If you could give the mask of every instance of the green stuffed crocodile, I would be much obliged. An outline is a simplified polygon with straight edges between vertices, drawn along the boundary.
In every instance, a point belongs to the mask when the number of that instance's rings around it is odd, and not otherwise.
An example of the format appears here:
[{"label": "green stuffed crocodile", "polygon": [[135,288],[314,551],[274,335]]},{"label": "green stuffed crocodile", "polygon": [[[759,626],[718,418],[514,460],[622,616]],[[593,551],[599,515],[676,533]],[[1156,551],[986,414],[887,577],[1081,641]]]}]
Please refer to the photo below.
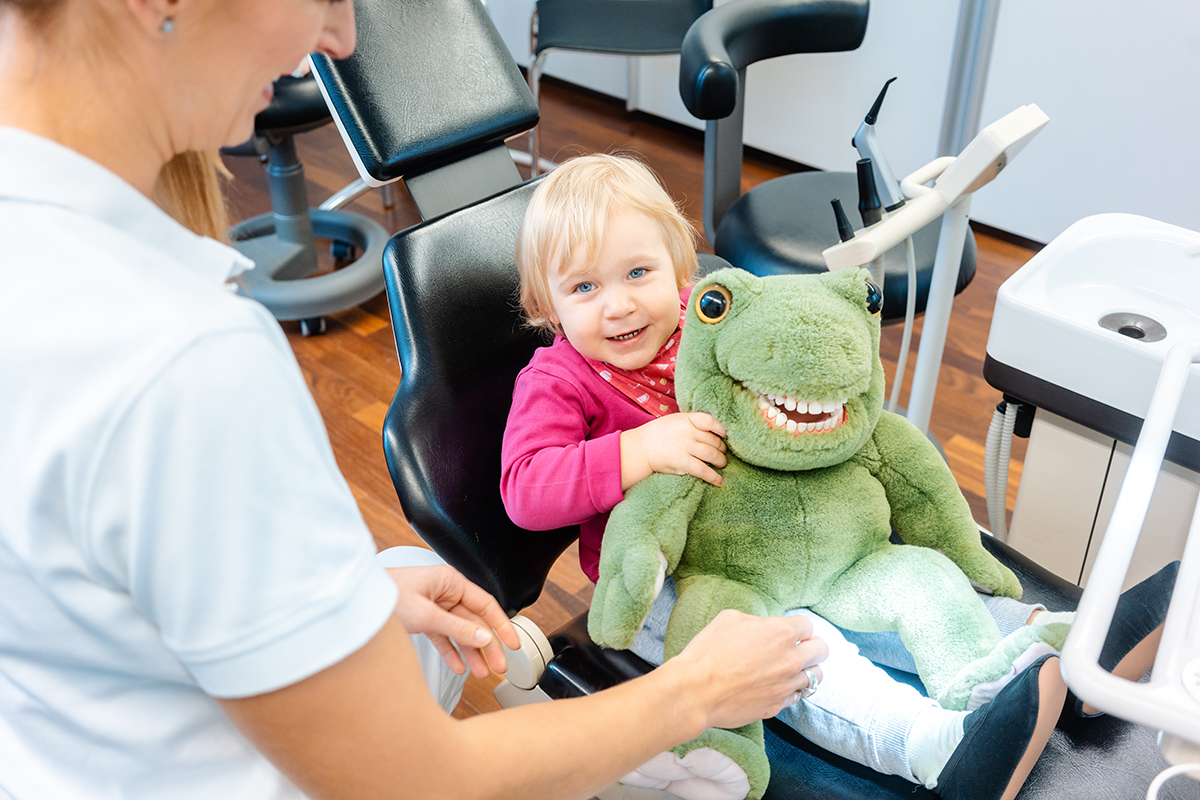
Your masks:
[{"label": "green stuffed crocodile", "polygon": [[[1003,639],[968,578],[1002,596],[1020,597],[1018,579],[981,546],[980,533],[948,467],[928,439],[903,417],[883,411],[884,375],[879,355],[881,294],[862,269],[814,275],[761,278],[729,268],[708,275],[692,293],[676,365],[676,393],[681,410],[710,412],[729,432],[722,488],[693,477],[655,473],[633,487],[612,513],[603,540],[598,581],[589,616],[589,634],[600,645],[628,649],[649,611],[665,572],[674,576],[678,600],[666,630],[665,657],[672,657],[723,608],[765,616],[805,606],[844,628],[863,631],[896,630],[911,653],[929,694],[949,709],[965,709],[973,687],[1011,672],[1014,659],[1041,637],[1059,648],[1065,632],[1030,625]],[[761,797],[769,777],[760,722],[734,731],[713,729],[674,750],[681,757],[700,747],[712,747],[746,770],[752,798]],[[906,545],[888,541],[893,526]]]}]

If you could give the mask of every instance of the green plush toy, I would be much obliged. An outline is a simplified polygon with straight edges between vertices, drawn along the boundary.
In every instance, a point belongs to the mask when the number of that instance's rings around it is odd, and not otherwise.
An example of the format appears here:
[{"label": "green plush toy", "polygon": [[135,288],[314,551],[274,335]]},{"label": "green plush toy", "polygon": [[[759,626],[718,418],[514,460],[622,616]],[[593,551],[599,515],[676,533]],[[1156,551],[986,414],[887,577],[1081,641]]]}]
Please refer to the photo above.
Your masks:
[{"label": "green plush toy", "polygon": [[[1002,596],[1020,597],[1017,578],[982,547],[979,531],[948,467],[928,439],[903,417],[883,411],[884,377],[879,354],[881,296],[864,269],[814,275],[760,278],[731,268],[707,276],[692,293],[676,365],[676,393],[681,410],[710,412],[727,430],[728,461],[719,489],[695,477],[654,474],[634,486],[612,513],[603,540],[599,577],[589,616],[589,634],[600,645],[628,649],[650,610],[664,571],[674,576],[678,599],[666,630],[665,657],[672,657],[724,608],[765,616],[805,606],[844,628],[863,631],[896,630],[911,653],[928,693],[948,709],[964,709],[974,687],[1010,672],[1014,659],[1040,638],[1060,647],[1064,632],[1030,625],[1003,639],[968,578]],[[713,729],[674,750],[678,757],[705,746],[729,757],[746,772],[752,798],[761,797],[769,776],[760,722],[734,731]],[[909,546],[888,542],[893,527]]]}]

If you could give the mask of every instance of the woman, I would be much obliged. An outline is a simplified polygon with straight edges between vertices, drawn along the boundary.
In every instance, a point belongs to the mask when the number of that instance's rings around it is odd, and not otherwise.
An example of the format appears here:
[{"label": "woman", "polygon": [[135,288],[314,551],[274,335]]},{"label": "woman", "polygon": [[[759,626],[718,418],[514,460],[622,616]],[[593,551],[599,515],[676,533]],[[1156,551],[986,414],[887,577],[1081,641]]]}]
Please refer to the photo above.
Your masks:
[{"label": "woman", "polygon": [[10,333],[0,339],[0,788],[0,795],[162,797],[452,797],[584,795],[652,756],[713,726],[731,727],[773,714],[809,684],[804,671],[825,656],[807,621],[722,615],[684,654],[653,674],[599,695],[456,721],[444,713],[423,683],[449,708],[462,686],[453,673],[505,667],[497,637],[515,646],[515,633],[493,600],[446,566],[384,570],[333,458],[323,426],[283,334],[264,308],[227,290],[227,280],[250,264],[222,243],[224,219],[211,152],[247,138],[277,76],[292,71],[311,50],[344,58],[354,47],[353,5],[344,0],[0,0],[0,308]]}]

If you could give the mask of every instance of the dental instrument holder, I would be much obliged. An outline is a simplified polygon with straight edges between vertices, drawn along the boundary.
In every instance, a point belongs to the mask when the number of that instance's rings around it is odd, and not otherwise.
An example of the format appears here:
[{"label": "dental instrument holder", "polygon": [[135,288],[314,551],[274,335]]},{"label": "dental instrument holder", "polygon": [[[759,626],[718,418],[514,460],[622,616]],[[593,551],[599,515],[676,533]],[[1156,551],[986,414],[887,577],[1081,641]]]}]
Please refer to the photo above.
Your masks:
[{"label": "dental instrument holder", "polygon": [[[980,132],[957,157],[938,158],[905,178],[900,184],[907,201],[881,221],[858,232],[856,236],[822,251],[828,270],[863,267],[941,215],[942,221],[921,342],[908,403],[907,418],[927,434],[947,332],[957,272],[967,234],[971,194],[993,179],[1050,120],[1034,103],[1018,108]],[[933,188],[922,185],[934,179]]]},{"label": "dental instrument holder", "polygon": [[1190,371],[1200,360],[1200,342],[1180,342],[1168,352],[1106,532],[1062,654],[1062,672],[1068,685],[1083,701],[1122,718],[1164,731],[1159,747],[1170,763],[1200,760],[1200,502],[1196,507],[1149,683],[1136,683],[1113,676],[1097,664],[1148,510]]},{"label": "dental instrument holder", "polygon": [[[858,208],[864,228],[879,222],[883,217],[883,211],[870,158],[860,158],[856,165],[859,200]],[[874,283],[882,289],[884,285],[885,271],[881,258],[871,262],[870,269]],[[842,242],[853,237],[853,229],[849,230],[849,236],[843,235],[839,226],[839,235]]]},{"label": "dental instrument holder", "polygon": [[848,241],[854,237],[854,231],[844,211],[843,207],[839,198],[835,198],[831,202],[835,217],[836,224],[840,241],[844,242]]}]

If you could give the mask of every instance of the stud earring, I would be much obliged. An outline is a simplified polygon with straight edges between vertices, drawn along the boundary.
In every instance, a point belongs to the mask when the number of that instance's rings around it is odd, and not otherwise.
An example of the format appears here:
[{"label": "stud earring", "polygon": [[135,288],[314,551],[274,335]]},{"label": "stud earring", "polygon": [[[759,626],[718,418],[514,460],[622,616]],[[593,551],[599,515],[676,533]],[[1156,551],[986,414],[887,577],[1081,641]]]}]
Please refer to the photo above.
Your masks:
[{"label": "stud earring", "polygon": [[174,30],[175,22],[173,17],[168,16],[163,19],[160,27],[163,34],[169,34]]}]

